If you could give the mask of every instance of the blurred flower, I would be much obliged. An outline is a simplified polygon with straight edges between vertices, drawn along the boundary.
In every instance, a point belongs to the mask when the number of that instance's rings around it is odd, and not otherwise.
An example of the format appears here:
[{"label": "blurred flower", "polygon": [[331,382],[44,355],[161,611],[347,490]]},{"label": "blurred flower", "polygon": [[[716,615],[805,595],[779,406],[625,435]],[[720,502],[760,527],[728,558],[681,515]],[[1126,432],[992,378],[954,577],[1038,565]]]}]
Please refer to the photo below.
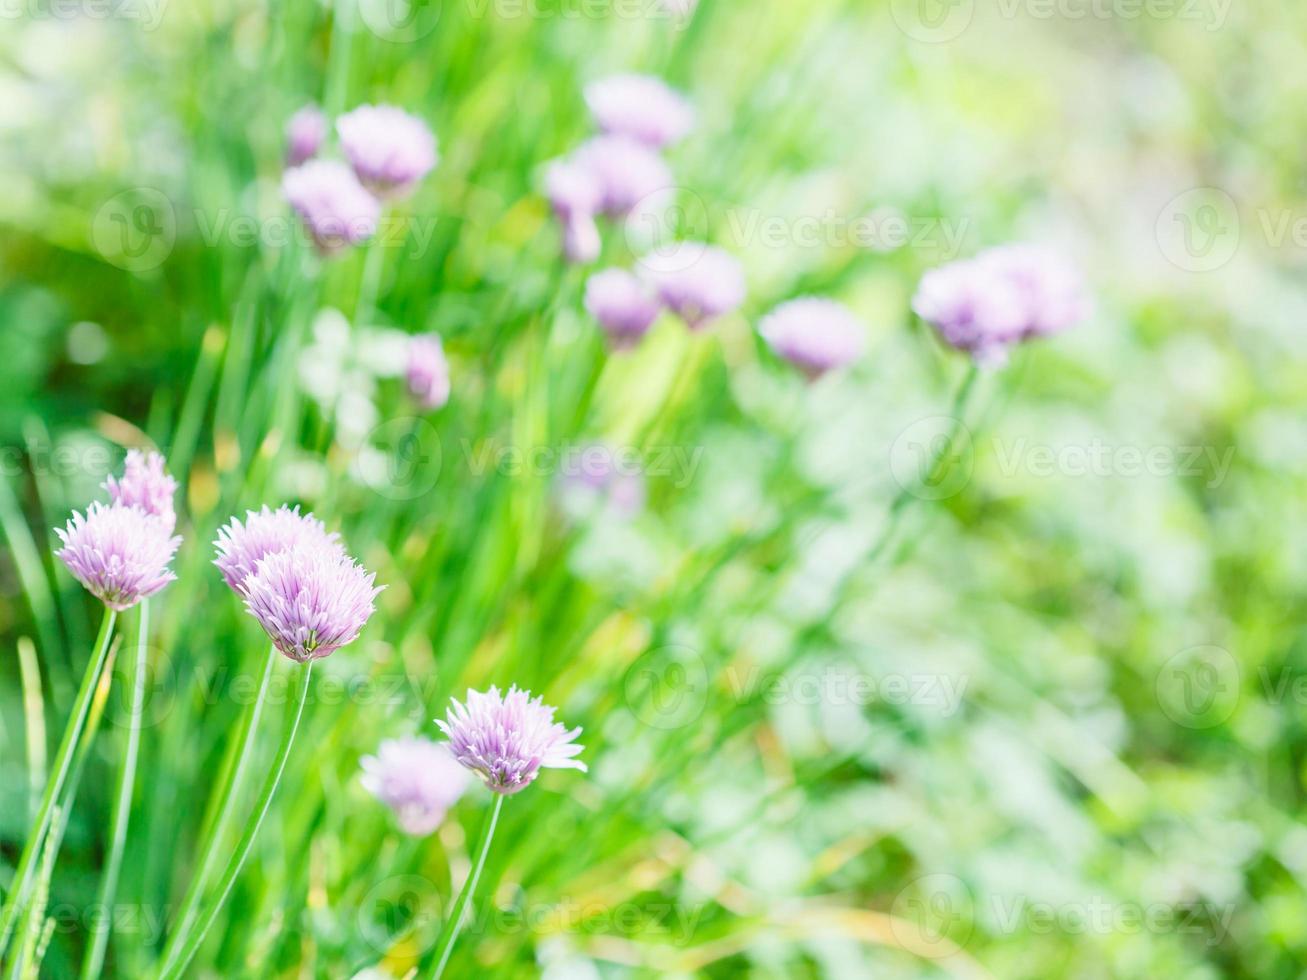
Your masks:
[{"label": "blurred flower", "polygon": [[307,105],[296,112],[289,120],[287,126],[287,161],[289,166],[297,167],[317,154],[326,136],[328,120],[316,105]]},{"label": "blurred flower", "polygon": [[611,268],[594,274],[587,280],[584,299],[586,310],[601,324],[616,348],[631,347],[640,340],[661,311],[661,305],[647,284],[633,274],[623,269]]},{"label": "blurred flower", "polygon": [[605,133],[630,137],[654,149],[679,141],[693,128],[695,119],[693,109],[685,98],[656,77],[636,74],[620,74],[591,83],[585,90],[585,99],[598,125]]},{"label": "blurred flower", "polygon": [[565,257],[572,263],[585,264],[595,261],[599,256],[602,246],[600,234],[593,216],[588,214],[577,214],[563,221],[563,248]]},{"label": "blurred flower", "polygon": [[325,657],[355,639],[375,609],[374,599],[381,589],[373,584],[375,576],[353,560],[335,541],[301,540],[288,549],[271,553],[259,560],[252,574],[243,580],[241,589],[248,611],[255,617],[281,653],[298,663]]},{"label": "blurred flower", "polygon": [[284,193],[291,206],[300,216],[321,253],[328,255],[370,239],[376,232],[380,209],[379,201],[360,184],[352,171],[344,164],[334,161],[312,160],[303,165],[286,171],[282,183]]},{"label": "blurred flower", "polygon": [[600,207],[602,195],[597,179],[589,170],[573,161],[564,159],[552,162],[547,169],[545,178],[546,192],[554,212],[562,225],[564,252],[569,262],[586,263],[596,260],[601,250],[601,241],[594,217]]},{"label": "blurred flower", "polygon": [[972,354],[979,364],[996,365],[1005,362],[1010,346],[1025,339],[1056,333],[1073,325],[1087,314],[1088,304],[1078,272],[1060,256],[1035,246],[1009,245],[990,249],[971,259],[957,261],[925,273],[912,301],[913,311],[935,327],[948,344]]},{"label": "blurred flower", "polygon": [[438,159],[436,140],[426,122],[393,106],[362,105],[337,119],[336,125],[342,151],[360,180],[383,198],[406,195],[436,164]]},{"label": "blurred flower", "polygon": [[584,764],[574,759],[583,749],[572,741],[581,732],[580,728],[569,730],[553,721],[555,708],[543,704],[541,698],[531,699],[530,693],[513,687],[504,696],[493,685],[486,694],[469,689],[465,706],[454,699],[444,721],[436,724],[449,739],[449,747],[459,763],[481,776],[490,790],[505,795],[518,793],[533,781],[541,767],[587,769]]},{"label": "blurred flower", "polygon": [[464,794],[469,778],[465,769],[456,761],[446,745],[421,737],[405,737],[381,742],[376,756],[367,756],[361,760],[363,787],[394,812],[402,830],[411,835],[419,836],[431,833],[441,824],[447,811]]},{"label": "blurred flower", "polygon": [[576,150],[571,162],[590,174],[598,191],[598,212],[619,217],[635,212],[648,213],[664,206],[671,196],[674,178],[665,162],[654,150],[627,136],[605,135],[591,138]]},{"label": "blurred flower", "polygon": [[803,297],[779,305],[759,323],[759,333],[776,354],[794,364],[811,377],[850,364],[862,355],[865,345],[865,329],[863,323],[844,305],[832,300],[814,297]]},{"label": "blurred flower", "polygon": [[723,250],[700,242],[680,242],[668,249],[649,254],[640,260],[646,279],[653,285],[664,304],[679,314],[691,329],[699,329],[712,320],[733,311],[743,303],[746,291],[743,269],[736,258]]},{"label": "blurred flower", "polygon": [[563,471],[560,492],[560,505],[567,516],[574,519],[582,519],[591,515],[598,509],[607,509],[615,516],[626,519],[634,517],[643,509],[646,496],[644,474],[636,459],[619,458],[619,454],[608,446],[599,444],[586,447]]},{"label": "blurred flower", "polygon": [[219,556],[214,561],[227,584],[239,594],[244,595],[243,584],[265,557],[305,545],[334,547],[343,554],[338,534],[327,532],[323,523],[309,514],[301,515],[297,507],[292,509],[284,505],[272,512],[265,504],[259,512],[247,511],[245,523],[234,517],[220,530],[214,544]]},{"label": "blurred flower", "polygon": [[444,405],[448,400],[450,393],[450,382],[449,369],[440,337],[433,333],[413,337],[409,342],[406,378],[410,393],[425,409],[435,409]]},{"label": "blurred flower", "polygon": [[111,609],[122,612],[161,590],[177,576],[167,567],[181,542],[162,519],[136,507],[116,503],[107,506],[97,502],[91,504],[84,517],[75,511],[65,529],[54,529],[64,546],[55,553],[79,582]]},{"label": "blurred flower", "polygon": [[123,477],[119,479],[109,475],[104,485],[114,503],[137,508],[160,519],[169,534],[174,530],[176,522],[173,499],[178,486],[176,480],[166,473],[164,458],[158,452],[143,453],[137,450],[130,450],[126,457]]}]

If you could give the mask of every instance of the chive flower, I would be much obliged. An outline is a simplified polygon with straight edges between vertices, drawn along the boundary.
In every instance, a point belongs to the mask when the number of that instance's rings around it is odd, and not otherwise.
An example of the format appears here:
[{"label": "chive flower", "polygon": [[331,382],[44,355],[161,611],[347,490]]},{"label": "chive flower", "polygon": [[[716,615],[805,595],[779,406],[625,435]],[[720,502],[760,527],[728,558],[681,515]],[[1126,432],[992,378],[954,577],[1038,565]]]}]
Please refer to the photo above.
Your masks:
[{"label": "chive flower", "polygon": [[671,171],[658,153],[631,137],[618,135],[601,135],[590,139],[579,147],[573,155],[573,162],[590,175],[598,194],[598,212],[617,217],[625,217],[633,212],[644,213],[657,209],[670,199],[674,183]]},{"label": "chive flower", "polygon": [[557,160],[550,164],[545,175],[545,189],[552,208],[562,227],[564,251],[567,261],[575,263],[588,263],[597,259],[601,249],[601,240],[594,218],[601,204],[602,196],[598,182],[590,171],[572,160]]},{"label": "chive flower", "polygon": [[425,836],[438,828],[448,811],[466,790],[469,780],[468,772],[456,761],[446,745],[424,738],[415,736],[382,741],[375,756],[366,756],[361,760],[362,782],[365,789],[394,812],[401,829],[410,836]]},{"label": "chive flower", "polygon": [[775,353],[796,366],[812,379],[826,372],[846,366],[861,357],[865,346],[865,326],[846,306],[833,300],[814,297],[803,297],[783,303],[762,319],[759,325],[759,333]]},{"label": "chive flower", "polygon": [[248,612],[255,617],[281,653],[298,663],[323,658],[356,639],[375,609],[375,599],[381,588],[374,585],[374,576],[356,562],[335,542],[305,540],[286,550],[272,553],[259,560],[253,572],[240,585]]},{"label": "chive flower", "polygon": [[156,452],[143,453],[137,450],[130,450],[126,457],[123,476],[119,479],[109,475],[104,484],[113,502],[128,507],[134,507],[160,519],[170,534],[175,529],[176,521],[173,499],[178,487],[176,480],[166,473],[164,457]]},{"label": "chive flower", "polygon": [[440,408],[448,401],[451,387],[448,363],[444,353],[441,338],[436,334],[432,333],[413,337],[408,341],[406,379],[409,392],[420,405],[428,410]]},{"label": "chive flower", "polygon": [[743,270],[738,260],[720,248],[699,242],[685,241],[640,259],[644,277],[653,287],[664,304],[679,315],[693,331],[700,329],[713,320],[736,310],[745,300],[746,288]]},{"label": "chive flower", "polygon": [[302,165],[284,172],[282,183],[283,191],[289,203],[301,219],[320,253],[329,256],[370,239],[376,234],[381,207],[376,198],[361,185],[351,169],[338,161],[310,160]]},{"label": "chive flower", "polygon": [[695,122],[695,112],[685,98],[657,77],[635,74],[619,74],[591,83],[584,91],[585,100],[597,124],[605,133],[629,137],[655,149],[677,142],[689,133]]},{"label": "chive flower", "polygon": [[384,199],[405,196],[438,162],[437,141],[425,121],[398,108],[386,105],[362,105],[336,119],[336,127],[342,151],[362,183]]},{"label": "chive flower", "polygon": [[54,529],[64,546],[54,553],[83,586],[111,609],[122,612],[160,591],[176,577],[168,566],[181,542],[164,520],[138,507],[95,502],[88,507],[85,516],[75,511],[64,529]]},{"label": "chive flower", "polygon": [[244,583],[264,557],[304,546],[319,546],[332,547],[344,553],[337,534],[327,532],[323,523],[311,514],[300,515],[298,507],[292,509],[283,504],[274,512],[265,505],[258,511],[247,511],[245,522],[233,517],[219,532],[214,544],[217,554],[214,563],[219,569],[227,585],[239,594],[245,595]]},{"label": "chive flower", "polygon": [[972,355],[978,363],[993,367],[1006,361],[1010,348],[1021,341],[1061,332],[1084,318],[1089,306],[1078,271],[1060,256],[1037,246],[1017,244],[988,249],[971,259],[957,261],[929,271],[922,278],[912,302],[913,310],[937,330],[945,342]]},{"label": "chive flower", "polygon": [[649,285],[633,274],[623,269],[611,268],[594,274],[587,280],[584,301],[587,311],[596,319],[607,334],[614,347],[621,349],[634,346],[642,338],[661,311],[661,304]]},{"label": "chive flower", "polygon": [[491,791],[506,796],[519,792],[535,780],[541,768],[572,768],[586,771],[585,764],[574,758],[584,748],[573,741],[582,729],[569,729],[553,720],[556,709],[514,686],[504,695],[493,685],[488,692],[468,691],[465,705],[454,699],[444,721],[436,722],[448,739],[449,748],[458,762],[481,777]]},{"label": "chive flower", "polygon": [[289,166],[296,167],[317,155],[326,136],[328,123],[326,117],[316,105],[306,105],[289,118],[286,129],[287,147],[287,162]]}]

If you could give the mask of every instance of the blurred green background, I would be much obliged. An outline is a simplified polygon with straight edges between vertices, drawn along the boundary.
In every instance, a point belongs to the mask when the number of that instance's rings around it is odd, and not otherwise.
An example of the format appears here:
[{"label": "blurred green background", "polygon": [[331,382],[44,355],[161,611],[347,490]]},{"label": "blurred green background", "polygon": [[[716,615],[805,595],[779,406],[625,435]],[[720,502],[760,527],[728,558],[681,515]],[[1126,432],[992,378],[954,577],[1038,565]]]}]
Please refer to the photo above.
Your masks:
[{"label": "blurred green background", "polygon": [[[1307,19],[1299,6],[1211,0],[897,0],[887,3],[708,0],[680,15],[643,0],[465,0],[409,9],[402,1],[13,3],[0,7],[0,525],[0,764],[0,872],[6,883],[28,827],[28,747],[18,651],[37,651],[50,739],[56,740],[94,634],[95,605],[51,558],[52,527],[93,498],[128,446],[158,445],[181,482],[179,580],[156,600],[149,716],[108,975],[147,976],[191,871],[194,844],[266,642],[209,564],[216,527],[246,507],[291,501],[316,511],[388,587],[362,639],[323,663],[279,800],[194,976],[402,978],[432,943],[487,801],[471,791],[436,836],[409,841],[358,784],[358,759],[398,733],[428,734],[449,695],[491,683],[527,685],[583,728],[589,775],[552,771],[506,807],[477,919],[458,945],[453,975],[475,977],[1300,977],[1307,968],[1305,514]],[[591,133],[582,86],[619,70],[660,74],[695,102],[701,124],[669,157],[680,187],[671,231],[708,238],[741,257],[751,287],[744,310],[695,337],[668,318],[630,355],[610,356],[579,303],[585,271],[563,267],[540,171]],[[979,378],[941,481],[919,480],[922,449],[940,445],[967,364],[909,316],[910,295],[925,268],[1009,240],[1052,241],[1080,263],[1096,301],[1090,321]],[[440,138],[442,162],[414,197],[393,209],[377,244],[326,264],[305,253],[279,192],[286,118],[312,100],[331,112],[386,101],[426,118]],[[52,884],[46,976],[75,974],[94,906],[120,728],[115,682]],[[870,354],[848,374],[809,385],[763,350],[752,327],[775,302],[811,291],[843,299],[869,324]],[[635,452],[646,470],[648,505],[636,518],[559,506],[560,459],[595,441]],[[417,420],[395,373],[403,333],[442,334],[454,368],[451,404]],[[606,260],[625,263],[639,236],[607,228]]]}]

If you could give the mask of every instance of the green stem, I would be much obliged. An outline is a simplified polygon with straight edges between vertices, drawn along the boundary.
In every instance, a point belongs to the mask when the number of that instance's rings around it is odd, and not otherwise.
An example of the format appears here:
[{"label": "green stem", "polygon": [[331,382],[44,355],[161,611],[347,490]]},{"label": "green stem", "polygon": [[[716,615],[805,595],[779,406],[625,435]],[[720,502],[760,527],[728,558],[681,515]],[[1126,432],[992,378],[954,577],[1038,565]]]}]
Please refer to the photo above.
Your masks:
[{"label": "green stem", "polygon": [[180,945],[189,933],[195,918],[198,903],[216,866],[222,841],[232,818],[236,802],[241,793],[253,754],[254,735],[257,730],[265,702],[273,667],[279,655],[274,645],[267,656],[255,699],[243,719],[237,742],[235,763],[227,768],[225,781],[218,789],[220,808],[202,833],[202,856],[174,921],[174,928],[162,956],[164,965],[170,965]]},{"label": "green stem", "polygon": [[74,748],[78,742],[90,708],[93,695],[103,673],[116,616],[115,611],[106,607],[94,649],[75,700],[72,714],[65,729],[45,791],[35,824],[22,852],[2,914],[4,921],[0,936],[0,957],[4,954],[28,896],[37,857],[52,820],[55,802],[68,775]]},{"label": "green stem", "polygon": [[99,914],[95,918],[82,973],[83,980],[94,980],[100,975],[113,921],[112,909],[121,867],[130,815],[139,748],[145,693],[146,665],[148,650],[149,623],[148,600],[141,600],[138,613],[136,654],[128,680],[130,696],[128,728],[116,794],[110,816],[110,848],[99,896]]},{"label": "green stem", "polygon": [[198,923],[171,964],[165,964],[159,980],[177,980],[182,976],[207,937],[244,866],[272,802],[291,750],[309,690],[312,660],[296,667],[298,686],[295,701],[288,716],[281,741],[250,819],[218,885],[216,895],[201,914]]},{"label": "green stem", "polygon": [[490,846],[505,797],[501,794],[495,794],[495,802],[492,810],[484,825],[475,863],[457,899],[454,907],[444,926],[438,942],[435,967],[427,976],[427,980],[438,980],[443,974],[452,953],[462,922],[466,908],[472,897],[486,861]]}]

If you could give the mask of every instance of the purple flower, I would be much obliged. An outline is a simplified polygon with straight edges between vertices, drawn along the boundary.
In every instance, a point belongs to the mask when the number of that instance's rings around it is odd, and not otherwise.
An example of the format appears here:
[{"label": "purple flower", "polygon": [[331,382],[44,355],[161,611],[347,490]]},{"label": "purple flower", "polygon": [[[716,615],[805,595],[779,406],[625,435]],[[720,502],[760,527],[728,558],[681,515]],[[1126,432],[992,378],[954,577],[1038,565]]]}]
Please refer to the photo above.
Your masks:
[{"label": "purple flower", "polygon": [[925,273],[912,300],[913,311],[933,325],[948,344],[972,354],[979,364],[995,365],[1005,362],[1010,346],[1027,339],[1059,332],[1075,324],[1086,315],[1088,304],[1077,270],[1055,254],[1031,245],[1007,245],[988,250],[971,259],[954,262]]},{"label": "purple flower", "polygon": [[585,88],[585,99],[598,125],[605,133],[630,137],[654,149],[679,141],[694,127],[695,117],[692,107],[682,96],[656,77],[636,74],[620,74],[594,82]]},{"label": "purple flower", "polygon": [[640,260],[644,276],[653,286],[664,304],[680,315],[692,330],[697,330],[712,320],[735,310],[743,303],[746,291],[743,271],[737,259],[721,249],[699,242],[679,242],[668,249],[647,255]]},{"label": "purple flower", "polygon": [[487,693],[468,690],[466,706],[453,699],[445,721],[436,724],[448,738],[450,748],[459,763],[481,776],[490,790],[505,795],[518,793],[533,781],[541,767],[586,769],[585,765],[574,758],[583,748],[572,741],[581,732],[580,728],[569,730],[552,720],[556,709],[514,686],[504,696],[493,685]]},{"label": "purple flower", "polygon": [[862,355],[865,345],[865,329],[863,323],[844,305],[833,300],[813,297],[802,297],[779,305],[759,323],[759,333],[777,355],[789,361],[814,378],[828,371],[850,364]]},{"label": "purple flower", "polygon": [[670,169],[657,153],[638,141],[627,136],[605,135],[592,138],[578,148],[573,157],[573,163],[591,175],[598,192],[598,212],[621,217],[635,212],[648,213],[663,207],[672,197],[673,179]]},{"label": "purple flower", "polygon": [[176,522],[173,499],[178,486],[177,482],[164,471],[165,459],[157,452],[143,453],[137,450],[130,450],[126,457],[123,477],[119,479],[109,476],[104,485],[114,503],[129,507],[134,507],[159,518],[169,534],[174,530]]},{"label": "purple flower", "polygon": [[552,162],[546,171],[545,185],[552,209],[562,225],[564,249],[568,261],[575,263],[587,263],[595,260],[601,251],[601,241],[594,217],[601,205],[602,195],[598,181],[588,169],[570,160],[560,160]]},{"label": "purple flower", "polygon": [[381,204],[360,183],[348,167],[337,161],[311,160],[303,165],[286,171],[282,183],[284,193],[291,206],[300,216],[321,254],[329,255],[369,239],[376,233]]},{"label": "purple flower", "polygon": [[448,809],[461,797],[467,786],[469,778],[465,769],[459,765],[445,744],[416,736],[382,741],[375,756],[366,756],[361,761],[363,787],[394,812],[401,828],[407,834],[418,836],[430,834],[441,824]]},{"label": "purple flower", "polygon": [[285,657],[300,662],[323,658],[355,639],[375,609],[374,599],[382,589],[374,585],[374,576],[347,555],[337,543],[302,540],[291,548],[264,556],[241,585],[246,606]]},{"label": "purple flower", "polygon": [[316,105],[307,105],[296,112],[287,123],[287,161],[289,166],[297,167],[317,154],[326,136],[328,122],[325,116]]},{"label": "purple flower", "polygon": [[611,268],[594,274],[587,280],[584,300],[587,311],[600,323],[614,345],[619,348],[634,346],[644,335],[661,311],[661,304],[646,283],[626,270]]},{"label": "purple flower", "polygon": [[434,333],[412,337],[408,344],[408,361],[406,371],[407,384],[411,394],[425,409],[435,409],[444,405],[448,400],[450,393],[450,382],[449,369],[440,337]]},{"label": "purple flower", "polygon": [[435,137],[424,121],[393,106],[362,105],[337,119],[336,125],[342,151],[360,180],[381,197],[393,197],[405,195],[436,165],[438,157]]},{"label": "purple flower", "polygon": [[284,505],[272,512],[265,504],[259,512],[247,511],[245,523],[234,517],[220,530],[214,544],[219,556],[214,560],[228,586],[239,594],[244,595],[243,582],[255,571],[260,559],[306,545],[333,547],[343,553],[337,534],[327,532],[324,525],[311,514],[301,515],[297,508],[291,509]]},{"label": "purple flower", "polygon": [[116,503],[107,506],[97,502],[91,504],[84,516],[75,511],[65,529],[54,529],[64,546],[54,554],[66,565],[77,580],[112,610],[123,611],[161,590],[176,577],[168,566],[181,542],[162,519],[139,508]]}]

